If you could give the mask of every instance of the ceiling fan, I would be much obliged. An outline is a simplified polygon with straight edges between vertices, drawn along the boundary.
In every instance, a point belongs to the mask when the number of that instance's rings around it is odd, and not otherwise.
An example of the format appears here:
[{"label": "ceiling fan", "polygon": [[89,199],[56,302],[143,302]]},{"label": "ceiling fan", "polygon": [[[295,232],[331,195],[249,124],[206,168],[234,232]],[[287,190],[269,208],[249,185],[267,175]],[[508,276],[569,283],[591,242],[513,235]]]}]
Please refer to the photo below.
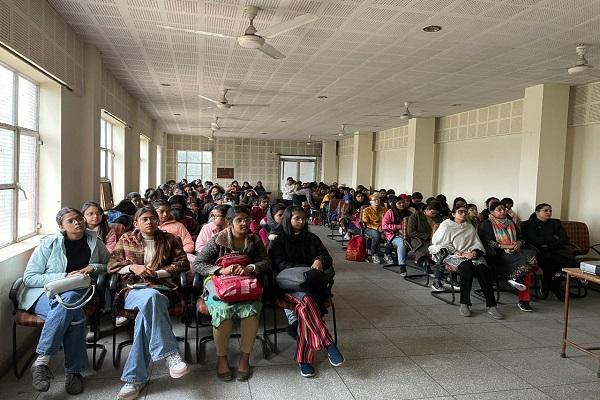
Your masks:
[{"label": "ceiling fan", "polygon": [[579,44],[576,48],[577,60],[574,66],[568,68],[567,71],[569,75],[574,75],[590,71],[595,69],[595,67],[589,64],[587,58],[586,60],[586,55],[588,51],[588,47],[584,44]]},{"label": "ceiling fan", "polygon": [[266,40],[277,36],[316,20],[320,17],[312,14],[305,14],[265,29],[261,31],[257,31],[253,23],[258,13],[261,9],[257,6],[249,5],[244,8],[245,15],[251,20],[249,25],[242,36],[236,37],[210,32],[188,29],[176,28],[171,26],[157,25],[164,29],[172,30],[207,36],[236,40],[241,47],[249,49],[255,49],[260,51],[273,59],[281,59],[286,57],[285,55],[266,42]]},{"label": "ceiling fan", "polygon": [[345,131],[346,124],[343,124],[342,122],[340,130],[335,134],[334,135],[334,136],[341,137],[345,136],[346,132]]},{"label": "ceiling fan", "polygon": [[414,118],[409,109],[409,108],[411,104],[410,102],[404,102],[405,110],[399,117],[402,120],[409,120],[413,118]]},{"label": "ceiling fan", "polygon": [[215,130],[213,129],[211,129],[211,134],[209,135],[201,135],[206,138],[211,142],[215,140]]},{"label": "ceiling fan", "polygon": [[[234,106],[241,107],[239,106],[250,107],[269,107],[269,104],[236,104],[230,103],[226,97],[226,95],[229,89],[223,89],[223,93],[221,99],[217,101],[211,98],[205,96],[199,95],[198,96],[203,99],[215,104],[218,109],[229,109]],[[210,108],[212,107],[207,107]]]}]

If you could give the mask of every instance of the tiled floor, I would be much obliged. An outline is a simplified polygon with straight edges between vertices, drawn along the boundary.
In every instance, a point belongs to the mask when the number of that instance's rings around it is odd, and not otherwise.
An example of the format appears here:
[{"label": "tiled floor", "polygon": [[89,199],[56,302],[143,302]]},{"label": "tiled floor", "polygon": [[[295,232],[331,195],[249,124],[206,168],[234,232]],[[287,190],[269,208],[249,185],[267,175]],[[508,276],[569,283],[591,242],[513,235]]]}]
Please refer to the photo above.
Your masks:
[{"label": "tiled floor", "polygon": [[[600,399],[600,379],[596,377],[596,363],[594,359],[569,348],[567,360],[559,357],[562,328],[562,303],[553,298],[532,302],[535,313],[524,313],[516,308],[516,297],[504,293],[499,309],[506,315],[506,320],[496,321],[485,315],[483,303],[474,299],[473,318],[459,317],[457,307],[445,304],[430,296],[428,289],[407,282],[397,274],[383,269],[378,265],[345,262],[340,245],[325,237],[324,231],[316,228],[334,257],[337,274],[334,288],[339,334],[339,344],[348,361],[339,368],[332,368],[321,354],[317,358],[318,375],[312,379],[301,378],[293,360],[294,344],[286,334],[280,335],[280,353],[267,360],[263,360],[258,342],[251,360],[256,370],[248,383],[224,383],[217,380],[214,371],[214,345],[208,344],[205,364],[193,364],[193,372],[181,380],[170,379],[162,362],[152,367],[152,379],[145,392],[146,399],[178,398],[203,399],[428,399],[487,400]],[[592,291],[586,299],[573,299],[571,308],[570,335],[575,340],[596,345],[600,343],[600,294]],[[6,399],[56,399],[69,397],[64,391],[60,356],[53,360],[55,379],[49,393],[38,394],[31,388],[29,374],[17,381],[10,373],[0,380],[0,391]],[[107,360],[100,371],[86,373],[86,390],[80,398],[99,399],[114,398],[121,385],[118,370]],[[232,343],[232,365],[236,362],[236,343]]]}]

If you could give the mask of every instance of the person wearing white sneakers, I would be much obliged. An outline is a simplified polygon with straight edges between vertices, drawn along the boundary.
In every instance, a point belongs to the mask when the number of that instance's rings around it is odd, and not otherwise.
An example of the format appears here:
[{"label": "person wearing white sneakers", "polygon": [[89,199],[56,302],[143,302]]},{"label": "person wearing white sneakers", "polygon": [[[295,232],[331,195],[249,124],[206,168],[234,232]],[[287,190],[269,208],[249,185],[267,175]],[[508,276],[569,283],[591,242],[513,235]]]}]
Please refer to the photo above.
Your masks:
[{"label": "person wearing white sneakers", "polygon": [[[178,299],[177,290],[169,291],[171,277],[189,269],[189,263],[180,240],[171,234],[158,229],[159,218],[153,207],[145,206],[137,210],[134,219],[135,230],[122,236],[119,240],[111,256],[108,266],[109,273],[122,275],[123,289],[116,295],[115,302],[118,308],[137,311],[131,349],[120,379],[126,383],[119,392],[117,398],[126,400],[135,399],[140,393],[148,382],[148,367],[151,361],[157,362],[165,358],[171,378],[181,378],[189,372],[189,368],[179,355],[177,341],[173,332],[169,314],[169,305]],[[162,294],[158,288],[167,294]]]}]

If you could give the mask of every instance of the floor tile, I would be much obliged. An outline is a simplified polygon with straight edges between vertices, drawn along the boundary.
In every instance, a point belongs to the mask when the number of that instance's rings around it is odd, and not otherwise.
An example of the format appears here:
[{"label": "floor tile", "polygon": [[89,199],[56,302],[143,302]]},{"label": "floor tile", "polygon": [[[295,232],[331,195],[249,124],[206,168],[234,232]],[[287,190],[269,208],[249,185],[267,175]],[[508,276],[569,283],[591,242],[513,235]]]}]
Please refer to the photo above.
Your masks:
[{"label": "floor tile", "polygon": [[486,323],[482,324],[454,325],[447,327],[455,336],[464,340],[470,345],[480,351],[499,350],[507,349],[528,348],[540,347],[540,344],[529,338],[520,334],[509,328],[497,323]]},{"label": "floor tile", "polygon": [[497,392],[481,393],[466,395],[462,395],[454,396],[454,399],[459,400],[551,400],[551,398],[538,389],[524,389],[520,390],[500,391]]},{"label": "floor tile", "polygon": [[425,327],[380,328],[384,335],[407,355],[420,355],[470,352],[476,350],[461,338],[457,336],[445,328],[440,326],[428,326]]},{"label": "floor tile", "polygon": [[376,329],[355,329],[351,330],[343,330],[339,332],[339,338],[338,345],[346,360],[354,359],[370,359],[390,357],[397,357],[404,356],[404,353],[389,340],[383,333]]},{"label": "floor tile", "polygon": [[219,381],[214,372],[197,373],[190,374],[176,381],[168,376],[163,376],[153,379],[148,386],[147,391],[146,399],[152,400],[167,399],[215,399],[213,400],[228,399],[232,400],[239,399],[250,399],[250,390],[247,382],[223,382]]},{"label": "floor tile", "polygon": [[[520,321],[514,322],[504,321],[503,324],[513,330],[521,334],[530,338],[543,346],[560,346],[562,342],[563,328],[563,323],[556,320],[541,320],[537,321]],[[569,338],[578,343],[591,343],[599,340],[596,336],[592,336],[569,326]]]},{"label": "floor tile", "polygon": [[371,307],[356,307],[357,311],[377,328],[397,327],[408,326],[436,325],[436,322],[416,310],[416,308],[412,306],[400,306],[392,307],[385,305],[387,306]]},{"label": "floor tile", "polygon": [[543,387],[539,389],[547,394],[551,398],[555,400],[596,400],[600,399],[600,382],[592,382],[590,383],[584,383],[559,386]]}]

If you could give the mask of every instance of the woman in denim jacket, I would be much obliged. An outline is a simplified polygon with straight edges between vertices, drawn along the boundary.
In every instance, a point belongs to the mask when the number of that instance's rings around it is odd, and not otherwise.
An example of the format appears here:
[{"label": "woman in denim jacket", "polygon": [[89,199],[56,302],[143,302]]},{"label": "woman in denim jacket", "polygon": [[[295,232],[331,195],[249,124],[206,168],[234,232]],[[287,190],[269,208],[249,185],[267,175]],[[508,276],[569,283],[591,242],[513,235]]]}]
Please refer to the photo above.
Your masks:
[{"label": "woman in denim jacket", "polygon": [[[52,375],[48,366],[50,357],[56,354],[63,347],[65,355],[65,370],[66,374],[65,389],[70,394],[80,394],[83,390],[83,379],[81,373],[87,369],[88,363],[86,348],[86,319],[83,309],[68,310],[56,301],[47,297],[44,293],[44,285],[49,282],[80,274],[89,275],[105,271],[110,254],[102,241],[98,239],[96,232],[87,229],[83,213],[73,208],[65,207],[58,212],[56,218],[60,233],[45,237],[30,258],[23,277],[25,288],[20,294],[19,301],[20,308],[35,314],[45,321],[36,350],[38,356],[32,367],[32,384],[35,389],[42,392],[48,391]],[[69,291],[61,293],[62,300],[68,304],[76,301],[82,296],[82,291]]]}]

